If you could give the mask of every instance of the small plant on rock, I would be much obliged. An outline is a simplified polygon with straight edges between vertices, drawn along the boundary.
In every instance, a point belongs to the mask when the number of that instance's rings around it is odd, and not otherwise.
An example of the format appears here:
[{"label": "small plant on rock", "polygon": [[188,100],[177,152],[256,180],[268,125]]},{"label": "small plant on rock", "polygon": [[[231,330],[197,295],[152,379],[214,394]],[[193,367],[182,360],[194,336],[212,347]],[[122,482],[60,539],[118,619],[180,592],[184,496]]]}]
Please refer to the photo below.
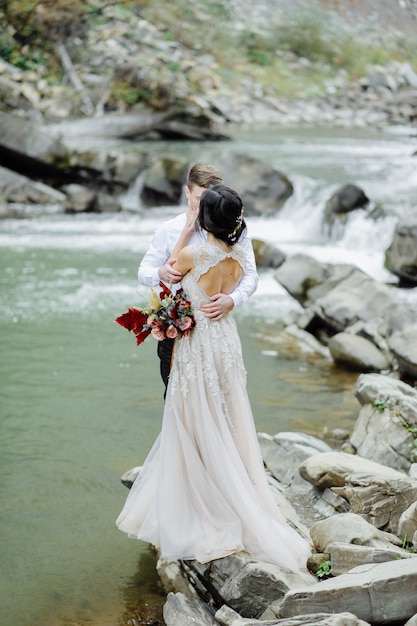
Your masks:
[{"label": "small plant on rock", "polygon": [[332,561],[328,560],[322,563],[317,571],[316,570],[315,576],[320,579],[324,579],[328,578],[332,576],[331,569],[331,562]]}]

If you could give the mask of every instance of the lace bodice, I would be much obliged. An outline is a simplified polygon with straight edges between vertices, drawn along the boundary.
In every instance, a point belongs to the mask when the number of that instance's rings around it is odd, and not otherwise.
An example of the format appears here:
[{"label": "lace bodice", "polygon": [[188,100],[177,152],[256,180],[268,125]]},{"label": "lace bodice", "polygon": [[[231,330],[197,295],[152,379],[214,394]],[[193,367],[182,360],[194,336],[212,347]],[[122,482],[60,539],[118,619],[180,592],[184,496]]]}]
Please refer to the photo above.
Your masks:
[{"label": "lace bodice", "polygon": [[191,301],[195,310],[198,315],[198,310],[203,303],[207,302],[209,298],[206,293],[202,290],[198,284],[199,279],[212,268],[217,265],[226,258],[231,258],[237,261],[243,269],[245,268],[246,254],[242,246],[238,244],[233,247],[228,253],[217,246],[206,243],[201,245],[193,245],[192,247],[195,270],[194,274],[188,273],[182,281],[182,285],[187,296]]},{"label": "lace bodice", "polygon": [[185,294],[191,302],[197,326],[187,335],[177,340],[174,350],[174,364],[170,376],[173,392],[180,388],[184,398],[188,395],[190,388],[201,374],[210,388],[212,394],[221,396],[224,402],[224,411],[228,415],[227,400],[229,389],[227,378],[223,374],[232,368],[244,380],[246,375],[234,318],[229,314],[225,315],[220,321],[213,321],[207,318],[200,310],[201,305],[209,301],[209,295],[199,286],[198,282],[202,275],[226,258],[233,258],[244,268],[246,256],[244,249],[240,245],[236,245],[230,252],[226,252],[216,246],[206,243],[205,244],[192,246],[195,268],[194,274],[187,273],[182,282]]}]

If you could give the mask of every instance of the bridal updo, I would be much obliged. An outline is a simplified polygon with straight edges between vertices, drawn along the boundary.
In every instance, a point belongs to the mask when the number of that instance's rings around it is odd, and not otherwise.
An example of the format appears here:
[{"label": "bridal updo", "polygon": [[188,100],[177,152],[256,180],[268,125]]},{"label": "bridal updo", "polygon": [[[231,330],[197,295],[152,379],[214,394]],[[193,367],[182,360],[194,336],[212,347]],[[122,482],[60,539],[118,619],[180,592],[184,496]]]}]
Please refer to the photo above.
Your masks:
[{"label": "bridal updo", "polygon": [[242,200],[237,192],[233,189],[222,184],[217,184],[207,189],[201,196],[199,208],[198,222],[201,228],[212,234],[229,245],[235,244],[239,239],[246,226],[243,216],[244,210]]}]

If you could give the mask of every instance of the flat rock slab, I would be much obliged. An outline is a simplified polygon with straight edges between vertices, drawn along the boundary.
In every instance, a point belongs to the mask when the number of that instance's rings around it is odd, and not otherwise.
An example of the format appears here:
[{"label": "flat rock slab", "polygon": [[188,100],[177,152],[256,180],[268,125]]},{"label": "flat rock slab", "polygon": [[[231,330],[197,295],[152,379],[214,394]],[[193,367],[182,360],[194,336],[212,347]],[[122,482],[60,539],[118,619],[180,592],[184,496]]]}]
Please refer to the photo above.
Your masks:
[{"label": "flat rock slab", "polygon": [[[216,622],[222,626],[366,626],[367,622],[360,620],[351,613],[333,613],[331,614],[323,613],[302,615],[286,619],[259,620],[242,617],[232,609],[225,605],[215,613]],[[417,626],[412,623],[407,626]]]},{"label": "flat rock slab", "polygon": [[372,565],[361,565],[340,576],[324,581],[317,585],[287,592],[279,609],[279,618],[292,617],[298,615],[318,612],[332,612],[336,608],[341,612],[349,611],[359,618],[374,624],[381,624],[398,621],[405,621],[417,612],[417,559],[408,559]]},{"label": "flat rock slab", "polygon": [[347,476],[358,473],[365,474],[372,474],[380,478],[388,480],[403,479],[405,474],[360,456],[334,451],[336,452],[325,452],[316,454],[306,459],[299,467],[300,476],[320,489],[335,487],[345,485]]}]

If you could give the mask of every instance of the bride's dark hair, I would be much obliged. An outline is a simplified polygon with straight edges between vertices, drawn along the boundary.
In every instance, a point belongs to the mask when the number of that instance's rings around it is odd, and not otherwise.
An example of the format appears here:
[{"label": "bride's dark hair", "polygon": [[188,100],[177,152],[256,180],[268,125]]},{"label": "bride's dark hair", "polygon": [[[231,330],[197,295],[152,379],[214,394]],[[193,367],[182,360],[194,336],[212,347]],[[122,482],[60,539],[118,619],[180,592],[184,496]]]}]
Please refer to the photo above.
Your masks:
[{"label": "bride's dark hair", "polygon": [[222,184],[217,184],[208,188],[201,196],[199,210],[198,221],[201,228],[212,234],[217,238],[231,246],[238,241],[246,226],[243,216],[243,205],[242,200],[237,192],[233,189]]}]

